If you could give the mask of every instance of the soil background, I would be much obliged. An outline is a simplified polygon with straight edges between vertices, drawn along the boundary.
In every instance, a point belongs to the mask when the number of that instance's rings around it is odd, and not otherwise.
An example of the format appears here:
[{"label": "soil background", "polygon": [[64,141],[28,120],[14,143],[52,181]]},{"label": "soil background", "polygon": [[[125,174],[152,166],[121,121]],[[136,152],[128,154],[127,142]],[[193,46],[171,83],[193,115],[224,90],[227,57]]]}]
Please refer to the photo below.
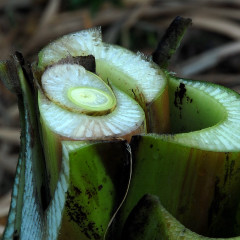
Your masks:
[{"label": "soil background", "polygon": [[[16,51],[20,51],[28,62],[35,62],[38,51],[51,41],[65,34],[97,26],[102,26],[103,37],[106,42],[120,45],[135,51],[140,51],[147,55],[151,55],[165,31],[167,27],[176,16],[191,18],[194,23],[187,32],[177,52],[172,59],[169,70],[175,72],[181,77],[214,82],[231,88],[240,93],[240,0],[174,0],[170,1],[132,0],[108,0],[103,1],[95,0],[72,0],[68,1],[54,0],[0,0],[0,60],[6,60]],[[3,232],[7,217],[11,195],[11,190],[14,178],[18,156],[20,131],[18,111],[16,97],[7,90],[0,82],[0,237]]]}]

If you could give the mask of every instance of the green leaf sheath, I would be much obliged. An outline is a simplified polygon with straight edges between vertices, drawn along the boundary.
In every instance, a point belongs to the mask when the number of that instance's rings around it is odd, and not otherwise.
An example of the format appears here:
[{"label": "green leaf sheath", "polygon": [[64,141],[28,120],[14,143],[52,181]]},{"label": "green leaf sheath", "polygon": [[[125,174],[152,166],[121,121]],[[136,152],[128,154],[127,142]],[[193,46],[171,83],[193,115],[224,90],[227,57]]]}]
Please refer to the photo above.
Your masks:
[{"label": "green leaf sheath", "polygon": [[161,223],[162,219],[159,215],[160,209],[160,201],[156,196],[147,194],[145,194],[133,209],[130,214],[125,223],[122,236],[122,239],[129,240],[145,240],[160,239],[164,239],[164,232],[165,228],[161,229]]},{"label": "green leaf sheath", "polygon": [[15,74],[13,78],[6,74],[2,75],[4,78],[3,82],[7,83],[8,86],[18,94],[18,101],[20,113],[20,117],[22,130],[21,135],[21,149],[17,168],[15,181],[12,194],[12,198],[8,221],[3,237],[3,240],[20,238],[21,239],[41,239],[42,234],[41,227],[42,222],[41,221],[43,202],[41,191],[42,187],[45,185],[43,171],[44,167],[44,163],[41,150],[41,146],[39,141],[38,130],[35,113],[35,108],[32,93],[29,88],[23,71],[17,56],[14,56],[11,62],[7,64],[1,62],[1,66],[8,72],[10,72],[14,69],[13,73]]},{"label": "green leaf sheath", "polygon": [[[129,180],[131,172],[131,157],[128,144],[122,141],[93,143],[95,142],[63,142],[63,160],[59,170],[54,171],[58,173],[56,186],[51,197],[50,204],[44,202],[44,196],[47,192],[45,179],[44,159],[41,154],[41,150],[40,139],[37,132],[38,128],[36,121],[36,115],[32,94],[25,78],[21,67],[16,58],[15,60],[22,94],[18,95],[20,113],[22,126],[21,143],[21,149],[12,196],[11,207],[7,225],[3,236],[3,240],[18,239],[16,238],[27,240],[66,239],[65,236],[69,239],[76,239],[80,231],[83,239],[102,239],[106,233],[108,226],[123,200],[129,184]],[[70,225],[67,229],[65,225],[70,223]]]},{"label": "green leaf sheath", "polygon": [[239,170],[240,164],[239,159],[240,153],[218,152],[213,152],[186,147],[173,143],[168,142],[164,137],[154,135],[152,136],[143,136],[135,138],[131,145],[133,153],[134,163],[132,181],[127,200],[124,205],[121,220],[124,223],[131,210],[142,197],[148,193],[156,195],[160,198],[164,207],[186,227],[201,233],[206,236],[232,236],[236,235],[235,228],[237,223],[236,218],[238,206],[240,199],[240,184]]},{"label": "green leaf sheath", "polygon": [[[103,239],[104,235],[107,231],[108,225],[124,198],[124,195],[128,186],[129,175],[131,172],[131,157],[128,148],[129,148],[125,142],[63,142],[63,159],[62,166],[56,188],[49,206],[44,215],[44,225],[43,227],[44,235],[43,239],[99,239]],[[114,153],[121,149],[121,154],[116,157]],[[104,167],[107,162],[110,161],[107,168]],[[113,164],[115,159],[117,164]],[[121,181],[122,185],[118,185]]]},{"label": "green leaf sheath", "polygon": [[48,180],[48,184],[50,197],[54,194],[57,183],[59,179],[59,174],[61,170],[62,166],[62,151],[61,138],[58,136],[52,133],[49,128],[44,122],[40,116],[40,118],[41,128],[42,142],[45,159],[46,165],[46,172]]},{"label": "green leaf sheath", "polygon": [[226,239],[231,240],[238,240],[240,237],[226,238],[212,238],[206,237],[199,235],[194,232],[189,230],[171,215],[163,206],[160,201],[158,197],[154,195],[146,194],[141,199],[138,203],[134,208],[128,218],[125,224],[123,232],[123,239],[130,240],[149,240],[153,239],[170,240],[174,240],[178,239],[185,240],[196,240],[200,239],[205,240],[212,240],[217,239],[222,240]]},{"label": "green leaf sheath", "polygon": [[[180,79],[170,76],[169,81],[169,94],[172,134],[164,135],[149,134],[145,136],[134,137],[131,143],[133,155],[133,175],[127,199],[118,217],[118,226],[119,234],[129,214],[140,199],[146,194],[153,194],[158,196],[164,208],[186,227],[201,235],[195,235],[194,239],[201,239],[205,236],[214,237],[231,237],[239,235],[240,177],[239,173],[240,161],[239,116],[240,96],[231,90],[212,84],[195,81]],[[172,236],[162,239],[176,239]],[[183,234],[182,239],[187,236]],[[143,234],[142,239],[145,239]]]},{"label": "green leaf sheath", "polygon": [[103,239],[109,224],[113,216],[118,209],[125,196],[128,187],[131,170],[131,155],[125,142],[115,141],[117,142],[88,143],[80,142],[76,143],[70,142],[64,142],[63,146],[68,149],[69,165],[70,169],[69,176],[69,186],[66,195],[66,201],[63,214],[61,227],[59,231],[59,239]]}]

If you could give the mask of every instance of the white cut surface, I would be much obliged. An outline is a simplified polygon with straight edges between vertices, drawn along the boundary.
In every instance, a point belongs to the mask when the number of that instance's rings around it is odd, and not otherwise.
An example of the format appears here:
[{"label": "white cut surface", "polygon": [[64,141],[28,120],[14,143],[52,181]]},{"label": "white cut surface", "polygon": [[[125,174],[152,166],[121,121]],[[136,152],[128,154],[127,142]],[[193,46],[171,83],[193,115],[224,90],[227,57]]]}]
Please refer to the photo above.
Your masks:
[{"label": "white cut surface", "polygon": [[83,113],[87,110],[80,106],[75,104],[69,99],[68,94],[68,90],[72,88],[82,87],[86,87],[95,88],[100,90],[104,92],[112,98],[115,103],[115,97],[111,90],[109,86],[104,83],[97,75],[87,71],[83,67],[76,64],[59,64],[49,68],[43,73],[42,78],[42,86],[45,93],[49,99],[57,104],[61,105],[61,106],[76,112]]},{"label": "white cut surface", "polygon": [[[143,54],[139,52],[136,54],[128,50],[118,46],[105,44],[104,43],[103,47],[99,48],[97,54],[96,60],[97,66],[98,71],[98,62],[101,63],[101,61],[106,62],[109,66],[110,71],[114,72],[124,73],[125,76],[127,76],[125,81],[129,81],[133,82],[136,87],[139,88],[139,92],[143,93],[145,98],[148,103],[153,101],[164,88],[166,84],[166,81],[163,74],[157,66],[150,59],[146,59]],[[117,84],[118,85],[126,84],[121,78],[121,74],[119,74],[119,80],[124,82]]]},{"label": "white cut surface", "polygon": [[172,141],[188,146],[194,147],[200,149],[212,151],[227,152],[236,152],[240,151],[240,95],[233,91],[224,87],[197,81],[191,81],[181,80],[186,86],[190,86],[199,90],[203,93],[213,98],[225,109],[226,115],[220,122],[213,126],[197,131],[186,133],[181,133],[167,138]]},{"label": "white cut surface", "polygon": [[133,84],[139,88],[139,92],[143,93],[145,98],[148,103],[152,102],[162,91],[166,85],[166,80],[161,71],[155,63],[145,57],[140,53],[136,54],[126,49],[116,46],[102,43],[101,31],[99,27],[95,29],[85,30],[75,33],[67,35],[51,43],[42,50],[39,54],[39,61],[38,66],[41,70],[48,65],[54,64],[63,58],[71,56],[82,56],[91,55],[95,56],[97,68],[98,68],[98,60],[106,61],[109,65],[109,71],[118,71],[123,73],[126,75],[126,79],[130,79]]},{"label": "white cut surface", "polygon": [[102,37],[100,28],[92,28],[94,29],[89,29],[66,35],[54,41],[41,50],[39,54],[39,61],[38,65],[40,68],[44,68],[48,65],[51,65],[57,62],[61,59],[71,56],[86,56],[91,54],[95,56],[97,48],[102,44]]},{"label": "white cut surface", "polygon": [[82,114],[71,112],[65,109],[60,107],[47,99],[43,94],[40,94],[39,99],[40,113],[43,120],[52,131],[62,136],[73,139],[78,140],[88,140],[107,139],[115,137],[120,137],[139,129],[144,129],[145,125],[145,116],[143,111],[139,104],[132,99],[124,93],[116,89],[115,88],[114,92],[117,99],[117,105],[114,111],[108,114],[101,116],[89,116]]}]

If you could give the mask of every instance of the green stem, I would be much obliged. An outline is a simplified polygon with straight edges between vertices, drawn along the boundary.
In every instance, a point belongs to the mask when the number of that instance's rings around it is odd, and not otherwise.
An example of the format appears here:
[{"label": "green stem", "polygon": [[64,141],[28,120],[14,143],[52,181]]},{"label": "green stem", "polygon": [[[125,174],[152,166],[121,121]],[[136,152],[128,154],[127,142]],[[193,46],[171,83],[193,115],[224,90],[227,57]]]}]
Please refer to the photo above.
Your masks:
[{"label": "green stem", "polygon": [[159,43],[156,50],[152,53],[153,61],[156,63],[162,68],[166,69],[172,56],[176,51],[179,46],[184,35],[188,27],[192,25],[192,20],[189,18],[183,18],[179,16],[177,16],[172,22],[168,28],[166,32]]}]

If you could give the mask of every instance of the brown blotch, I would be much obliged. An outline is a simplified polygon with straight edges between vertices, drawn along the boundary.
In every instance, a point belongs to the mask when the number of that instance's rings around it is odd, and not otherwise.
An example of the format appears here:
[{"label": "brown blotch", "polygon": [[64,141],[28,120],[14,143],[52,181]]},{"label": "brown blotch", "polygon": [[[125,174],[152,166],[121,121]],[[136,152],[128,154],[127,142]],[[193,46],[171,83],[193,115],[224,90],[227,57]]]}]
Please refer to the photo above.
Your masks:
[{"label": "brown blotch", "polygon": [[183,99],[186,93],[186,91],[185,84],[181,83],[180,84],[178,88],[177,86],[177,89],[175,93],[174,105],[179,108],[179,105],[182,105]]},{"label": "brown blotch", "polygon": [[94,188],[92,189],[87,189],[86,192],[85,192],[88,197],[88,199],[90,199],[96,195],[97,193],[96,189]]},{"label": "brown blotch", "polygon": [[[81,206],[79,201],[77,200],[75,196],[71,195],[71,193],[69,192],[67,192],[66,201],[66,211],[68,216],[70,220],[71,221],[75,222],[81,229],[85,236],[90,239],[102,239],[101,235],[99,233],[100,230],[99,229],[94,222],[90,221],[88,216],[89,214],[84,207],[85,206]],[[78,192],[82,192],[78,189]],[[76,190],[75,188],[74,192]]]},{"label": "brown blotch", "polygon": [[78,204],[78,203],[75,199],[75,197],[68,192],[67,191],[67,195],[66,206],[67,214],[69,217],[71,222],[72,221],[73,221],[79,225],[81,225],[81,223],[88,220],[87,215],[88,214],[84,211],[84,207]]},{"label": "brown blotch", "polygon": [[230,181],[233,175],[234,168],[235,162],[235,160],[230,161],[229,158],[229,153],[225,153],[226,157],[225,171],[224,180],[224,185],[226,185],[226,183]]},{"label": "brown blotch", "polygon": [[73,189],[77,196],[81,194],[82,192],[80,189],[75,186],[73,186]]}]

